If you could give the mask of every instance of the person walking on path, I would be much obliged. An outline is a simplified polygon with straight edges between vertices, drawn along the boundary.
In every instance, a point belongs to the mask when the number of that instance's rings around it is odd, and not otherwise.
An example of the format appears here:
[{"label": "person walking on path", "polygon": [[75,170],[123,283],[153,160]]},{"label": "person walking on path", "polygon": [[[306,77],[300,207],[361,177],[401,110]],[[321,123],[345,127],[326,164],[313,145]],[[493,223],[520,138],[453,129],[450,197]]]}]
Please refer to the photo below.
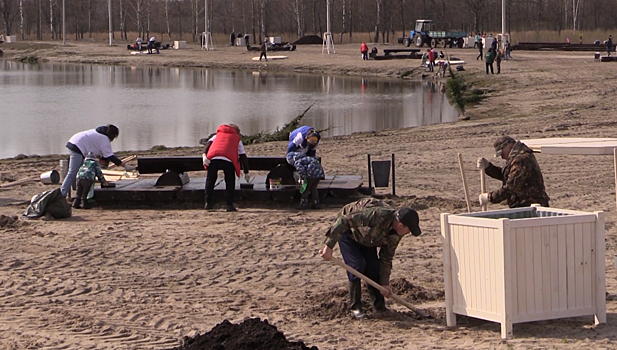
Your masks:
[{"label": "person walking on path", "polygon": [[77,209],[83,208],[84,209],[90,209],[91,207],[87,200],[88,194],[96,178],[98,178],[102,185],[106,187],[107,183],[104,177],[98,161],[92,152],[89,152],[83,164],[80,168],[77,175],[77,190],[76,197],[73,203],[73,207]]},{"label": "person walking on path", "polygon": [[125,164],[119,159],[114,154],[110,143],[119,136],[119,130],[115,125],[109,124],[108,125],[99,127],[74,134],[69,140],[66,145],[70,156],[68,170],[61,187],[61,192],[64,197],[70,197],[70,189],[75,183],[77,174],[83,162],[86,155],[92,152],[94,156],[101,156],[105,161],[110,161],[119,166],[124,166],[126,171],[133,171],[135,167]]},{"label": "person walking on path", "polygon": [[265,41],[262,41],[260,45],[260,55],[259,59],[261,62],[263,56],[266,62],[267,60],[267,54],[266,56],[267,47]]},{"label": "person walking on path", "polygon": [[[320,209],[319,196],[317,188],[320,181],[325,175],[321,163],[316,157],[316,150],[320,139],[320,135],[312,126],[301,126],[290,133],[286,157],[287,162],[295,168],[301,180],[301,188],[300,186],[301,200],[298,209],[308,209],[310,205],[314,209]],[[309,195],[311,199],[311,203],[309,203]]]},{"label": "person walking on path", "polygon": [[476,59],[476,60],[481,59],[479,60],[483,60],[483,41],[482,38],[479,42],[478,40],[478,46],[479,54]]},{"label": "person walking on path", "polygon": [[[416,211],[410,207],[392,208],[373,198],[366,198],[346,205],[339,213],[336,220],[326,234],[325,246],[320,253],[321,257],[328,262],[332,259],[333,249],[337,243],[345,263],[381,285],[387,291],[383,292],[369,285],[368,289],[375,313],[383,313],[388,311],[384,297],[389,297],[392,293],[390,278],[393,257],[401,239],[410,232],[417,237],[422,233],[419,224],[419,217]],[[361,280],[356,276],[348,272],[351,317],[359,319],[366,318],[363,308],[361,294]]]},{"label": "person walking on path", "polygon": [[240,165],[244,170],[244,174],[247,184],[250,180],[248,161],[243,144],[241,140],[240,130],[238,126],[234,124],[224,124],[219,126],[215,135],[209,139],[205,146],[202,156],[203,165],[207,172],[205,189],[206,193],[206,200],[205,209],[209,210],[213,209],[214,199],[214,189],[217,179],[219,170],[223,170],[226,187],[226,211],[231,212],[238,211],[234,206],[235,178],[240,176]]},{"label": "person walking on path", "polygon": [[485,56],[486,73],[488,76],[489,72],[489,66],[491,74],[494,74],[493,66],[493,62],[495,58],[495,53],[491,47],[487,52]]},{"label": "person walking on path", "polygon": [[479,200],[481,205],[492,203],[499,203],[505,199],[509,208],[526,207],[536,203],[548,208],[550,199],[546,192],[541,171],[532,150],[524,144],[508,136],[501,136],[494,143],[495,157],[500,157],[506,161],[506,165],[502,168],[494,165],[484,158],[480,157],[477,161],[478,168],[484,168],[487,175],[495,179],[502,181],[502,187],[489,193],[484,193],[480,195]]},{"label": "person walking on path", "polygon": [[495,57],[495,61],[497,68],[497,74],[500,74],[501,68],[502,54],[502,50],[497,50],[496,53]]},{"label": "person walking on path", "polygon": [[606,42],[606,47],[607,53],[610,58],[611,54],[611,53],[613,45],[612,37],[610,34]]},{"label": "person walking on path", "polygon": [[364,60],[368,60],[368,45],[364,42],[363,41],[361,45],[361,49],[362,59]]}]

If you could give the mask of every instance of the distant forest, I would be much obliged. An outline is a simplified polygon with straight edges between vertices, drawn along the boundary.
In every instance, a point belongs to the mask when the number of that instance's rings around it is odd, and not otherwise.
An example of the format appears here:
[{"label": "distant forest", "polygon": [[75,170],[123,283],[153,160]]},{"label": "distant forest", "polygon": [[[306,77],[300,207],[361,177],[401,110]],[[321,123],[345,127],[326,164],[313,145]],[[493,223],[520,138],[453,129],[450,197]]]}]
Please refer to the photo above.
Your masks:
[{"label": "distant forest", "polygon": [[[482,32],[501,32],[502,1],[496,0],[330,0],[331,30],[336,43],[359,33],[370,33],[375,42],[395,42],[397,36],[412,29],[415,19],[431,19],[444,29],[461,29],[471,33]],[[208,0],[209,31],[213,33],[249,33],[257,42],[261,37],[293,32],[298,37],[315,34],[321,36],[326,30],[327,0]],[[145,39],[153,34],[162,35],[164,40],[200,41],[200,33],[204,32],[204,0],[110,0],[114,32],[121,33],[122,39],[129,40],[127,33],[136,33]],[[507,0],[507,31],[565,31],[606,30],[614,28],[617,21],[617,0]],[[0,10],[5,33],[10,35],[34,37],[40,40],[61,39],[62,27],[62,0],[0,0]],[[78,40],[91,37],[93,33],[108,33],[108,0],[65,0],[67,38]]]}]

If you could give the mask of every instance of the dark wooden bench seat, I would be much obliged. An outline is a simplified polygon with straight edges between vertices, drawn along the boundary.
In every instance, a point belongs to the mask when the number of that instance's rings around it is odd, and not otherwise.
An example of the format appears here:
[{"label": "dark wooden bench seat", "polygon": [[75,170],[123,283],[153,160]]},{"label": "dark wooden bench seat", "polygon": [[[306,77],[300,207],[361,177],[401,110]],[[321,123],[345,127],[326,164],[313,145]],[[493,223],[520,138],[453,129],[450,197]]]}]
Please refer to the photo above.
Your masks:
[{"label": "dark wooden bench seat", "polygon": [[[177,157],[138,157],[138,169],[141,174],[161,174],[167,171],[173,171],[179,174],[190,171],[203,171],[204,168],[201,157],[189,156],[181,156]],[[287,164],[286,157],[265,157],[248,157],[249,165],[249,170],[267,171],[271,170],[280,164]]]},{"label": "dark wooden bench seat", "polygon": [[383,51],[385,55],[388,55],[392,53],[405,52],[411,53],[420,52],[420,49],[411,48],[401,48],[399,49],[384,49]]}]

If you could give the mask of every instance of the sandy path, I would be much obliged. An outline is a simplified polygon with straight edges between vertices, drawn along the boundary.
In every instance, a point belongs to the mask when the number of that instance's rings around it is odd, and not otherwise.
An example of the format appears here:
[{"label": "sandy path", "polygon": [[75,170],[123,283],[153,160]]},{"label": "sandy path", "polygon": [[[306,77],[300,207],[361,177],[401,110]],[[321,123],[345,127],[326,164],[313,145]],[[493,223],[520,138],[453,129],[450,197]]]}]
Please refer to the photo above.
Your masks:
[{"label": "sandy path", "polygon": [[[355,322],[346,317],[343,309],[347,299],[343,270],[319,260],[317,252],[338,208],[301,212],[289,209],[263,209],[241,205],[239,213],[207,212],[200,210],[104,210],[76,211],[70,220],[19,222],[16,227],[0,227],[0,347],[8,349],[164,349],[178,344],[178,339],[192,331],[205,332],[224,319],[239,321],[246,317],[266,317],[290,338],[324,349],[526,349],[530,348],[589,349],[617,348],[617,276],[612,259],[617,247],[615,191],[612,157],[547,156],[538,153],[552,207],[606,212],[607,254],[607,324],[593,328],[591,317],[514,325],[515,338],[501,343],[498,324],[463,318],[457,328],[447,329],[444,320],[417,320],[401,306],[389,305],[400,313],[394,318]],[[617,65],[590,63],[590,53],[513,52],[515,60],[503,63],[504,74],[486,77],[481,63],[474,60],[475,50],[459,50],[460,56],[469,62],[466,77],[490,97],[468,111],[473,121],[324,139],[319,148],[327,174],[366,174],[366,153],[379,158],[397,154],[397,198],[387,199],[396,205],[405,203],[419,209],[423,236],[403,238],[394,261],[393,281],[403,279],[434,293],[444,291],[439,216],[442,212],[459,213],[466,210],[456,154],[462,152],[472,192],[473,210],[480,210],[476,197],[480,186],[474,159],[492,154],[492,140],[503,132],[519,138],[580,136],[585,137],[614,137],[617,133],[613,100],[617,81],[603,78],[617,69]],[[25,207],[22,202],[48,187],[37,183],[0,191],[0,215],[19,215]],[[354,47],[341,45],[333,62],[311,62],[312,71],[365,73]],[[18,177],[57,166],[57,156],[38,159],[0,160],[0,174]],[[258,156],[284,153],[284,142],[247,146],[247,152]],[[444,312],[443,300],[419,300],[413,303],[438,315]],[[403,69],[399,61],[377,66],[375,75]],[[157,154],[199,154],[199,149],[181,149]],[[288,70],[309,66],[308,62],[294,64],[290,57]],[[488,180],[488,189],[498,187],[497,181]],[[109,60],[94,53],[91,60]],[[231,65],[242,64],[243,60],[230,59]]]}]

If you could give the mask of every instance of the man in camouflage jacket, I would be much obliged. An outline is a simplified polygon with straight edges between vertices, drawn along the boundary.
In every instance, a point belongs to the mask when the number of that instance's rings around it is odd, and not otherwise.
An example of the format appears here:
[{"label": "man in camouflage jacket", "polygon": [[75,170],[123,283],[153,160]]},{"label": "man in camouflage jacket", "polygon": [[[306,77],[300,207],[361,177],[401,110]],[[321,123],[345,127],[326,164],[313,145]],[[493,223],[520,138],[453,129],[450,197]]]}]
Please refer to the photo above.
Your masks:
[{"label": "man in camouflage jacket", "polygon": [[491,177],[502,181],[502,187],[489,193],[481,194],[479,199],[481,206],[489,202],[494,203],[499,203],[505,199],[510,208],[522,207],[526,207],[536,203],[546,207],[549,207],[549,198],[545,191],[543,177],[533,151],[524,144],[507,136],[503,136],[495,141],[494,146],[496,152],[495,157],[500,157],[506,160],[506,164],[503,169],[492,164],[484,158],[479,158],[477,162],[479,168],[484,168],[487,175]]},{"label": "man in camouflage jacket", "polygon": [[[326,244],[321,253],[322,258],[327,261],[331,259],[334,246],[338,242],[341,253],[346,264],[357,270],[384,287],[387,291],[383,295],[375,288],[368,285],[369,293],[373,302],[374,312],[382,312],[387,311],[384,298],[390,296],[391,292],[389,281],[395,251],[402,237],[410,232],[416,237],[421,234],[417,212],[413,209],[406,207],[395,209],[387,206],[382,202],[372,198],[367,198],[348,204],[340,211],[334,224],[327,232]],[[349,281],[350,301],[350,307],[353,317],[358,318],[366,317],[362,310],[361,293],[361,280],[351,273],[347,273]]]}]

